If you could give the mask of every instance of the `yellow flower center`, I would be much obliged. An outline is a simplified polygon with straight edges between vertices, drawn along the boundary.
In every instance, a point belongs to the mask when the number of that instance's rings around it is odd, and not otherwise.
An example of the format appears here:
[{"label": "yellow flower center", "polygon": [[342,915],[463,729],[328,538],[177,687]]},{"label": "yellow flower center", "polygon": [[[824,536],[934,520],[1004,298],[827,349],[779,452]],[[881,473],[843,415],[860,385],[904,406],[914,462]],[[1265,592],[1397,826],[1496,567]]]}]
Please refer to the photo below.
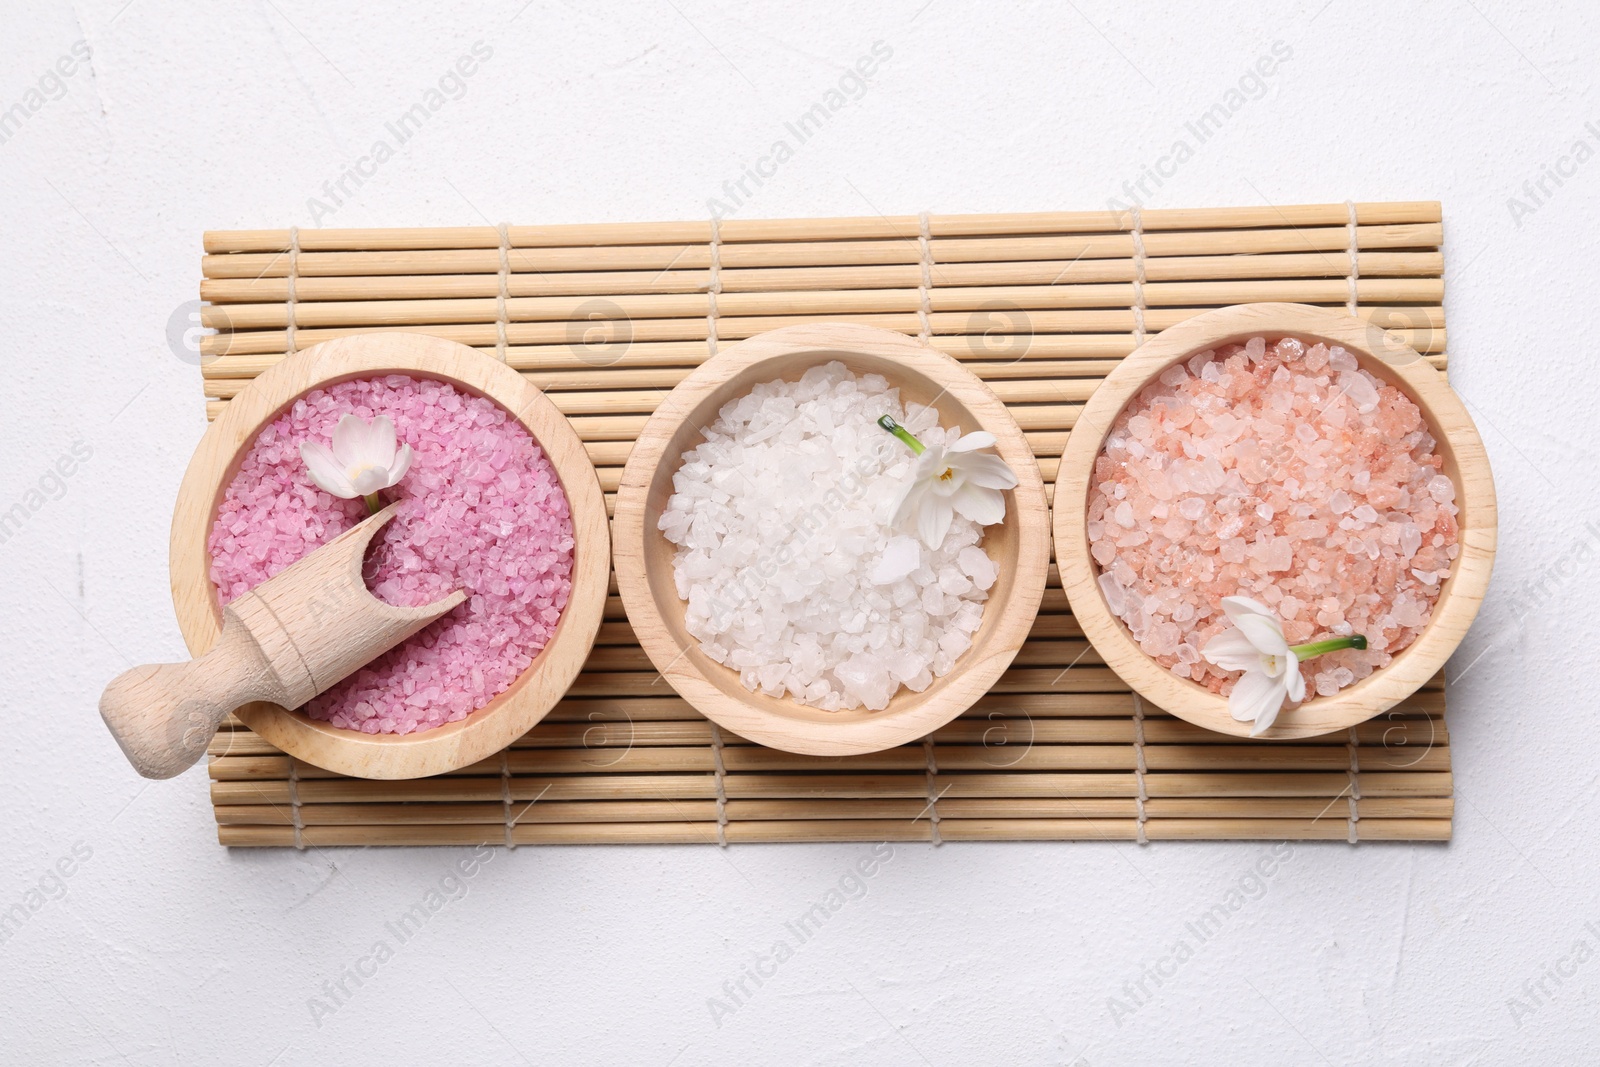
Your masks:
[{"label": "yellow flower center", "polygon": [[939,480],[944,481],[948,481],[952,479],[954,475],[953,467],[947,467],[939,476]]}]

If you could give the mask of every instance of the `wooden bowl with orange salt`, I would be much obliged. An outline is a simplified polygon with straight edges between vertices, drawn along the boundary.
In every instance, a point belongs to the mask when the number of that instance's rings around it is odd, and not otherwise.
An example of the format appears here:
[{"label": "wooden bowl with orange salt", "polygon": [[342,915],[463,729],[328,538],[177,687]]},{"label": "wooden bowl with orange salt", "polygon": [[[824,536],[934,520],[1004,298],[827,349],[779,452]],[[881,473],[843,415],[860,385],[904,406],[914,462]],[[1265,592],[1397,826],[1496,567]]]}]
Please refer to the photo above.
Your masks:
[{"label": "wooden bowl with orange salt", "polygon": [[[1054,540],[1063,586],[1085,635],[1104,660],[1143,698],[1190,723],[1222,733],[1249,737],[1254,724],[1233,718],[1226,693],[1235,674],[1206,664],[1203,643],[1222,628],[1221,595],[1270,599],[1291,645],[1349,632],[1344,613],[1381,609],[1383,630],[1363,676],[1310,659],[1305,700],[1285,705],[1262,739],[1302,738],[1346,729],[1394,707],[1439,673],[1462,640],[1486,593],[1496,545],[1496,501],[1487,455],[1471,419],[1438,370],[1397,337],[1343,312],[1301,304],[1258,303],[1203,312],[1149,339],[1107,376],[1080,413],[1061,460],[1054,496]],[[1347,493],[1337,463],[1341,455],[1372,458],[1391,445],[1425,452],[1436,473],[1410,471],[1430,496],[1416,506],[1437,521],[1420,540],[1403,512],[1381,512],[1363,497],[1391,509],[1412,499],[1363,469]],[[1233,413],[1263,399],[1242,396],[1256,368],[1278,392],[1282,415],[1241,427]],[[1171,448],[1186,439],[1189,451],[1154,463],[1161,473],[1124,480],[1128,458]],[[1314,427],[1347,417],[1354,418],[1339,444],[1320,444]],[[1370,551],[1373,563],[1340,567],[1335,543]],[[1172,435],[1171,423],[1192,419],[1218,442]],[[1327,383],[1317,391],[1296,381],[1300,359]],[[1379,576],[1428,593],[1432,610],[1417,594],[1377,589]],[[1287,474],[1325,468],[1329,485],[1301,484]],[[1328,597],[1305,602],[1278,589],[1320,588]],[[1186,389],[1206,408],[1198,416],[1177,393]],[[1243,515],[1229,493],[1262,502]],[[1270,487],[1284,509],[1276,513],[1261,497]],[[1239,575],[1246,586],[1231,590],[1218,575]],[[1372,588],[1349,588],[1363,574]],[[1437,546],[1425,535],[1442,528]],[[1114,434],[1117,461],[1106,452]]]}]

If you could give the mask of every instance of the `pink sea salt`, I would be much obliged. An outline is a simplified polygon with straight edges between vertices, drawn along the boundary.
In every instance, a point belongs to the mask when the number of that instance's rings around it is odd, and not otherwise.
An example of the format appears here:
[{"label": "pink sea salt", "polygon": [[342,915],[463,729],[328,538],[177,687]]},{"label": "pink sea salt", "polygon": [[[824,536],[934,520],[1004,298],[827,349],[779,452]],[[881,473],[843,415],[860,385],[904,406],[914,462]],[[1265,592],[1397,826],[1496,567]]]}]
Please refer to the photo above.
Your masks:
[{"label": "pink sea salt", "polygon": [[390,416],[400,442],[412,445],[416,458],[400,484],[382,495],[401,504],[396,515],[375,540],[364,567],[367,583],[377,597],[400,606],[420,606],[462,588],[467,602],[305,705],[307,715],[367,733],[408,733],[463,719],[509,687],[550,639],[570,593],[574,539],[568,502],[548,457],[523,426],[496,404],[437,381],[392,374],[312,390],[259,433],[226,491],[209,536],[211,575],[224,605],[366,517],[363,501],[334,498],[311,483],[298,450],[304,440],[327,442],[342,415]]},{"label": "pink sea salt", "polygon": [[1253,597],[1278,612],[1291,645],[1360,632],[1368,638],[1368,649],[1333,652],[1301,664],[1309,694],[1329,696],[1387,664],[1424,629],[1458,552],[1455,491],[1416,404],[1398,389],[1360,369],[1353,354],[1337,346],[1259,337],[1198,354],[1164,372],[1118,416],[1095,467],[1088,496],[1087,531],[1105,599],[1147,653],[1175,673],[1226,694],[1238,676],[1203,661],[1204,644],[1228,626],[1219,601],[1230,594]]}]

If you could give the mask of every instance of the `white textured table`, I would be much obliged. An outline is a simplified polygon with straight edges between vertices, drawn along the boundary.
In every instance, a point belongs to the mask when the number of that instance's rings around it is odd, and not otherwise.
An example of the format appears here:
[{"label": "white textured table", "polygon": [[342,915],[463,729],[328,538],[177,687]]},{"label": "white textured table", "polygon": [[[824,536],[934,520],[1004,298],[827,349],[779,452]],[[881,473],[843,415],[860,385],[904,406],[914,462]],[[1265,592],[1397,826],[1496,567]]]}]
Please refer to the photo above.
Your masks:
[{"label": "white textured table", "polygon": [[[0,425],[0,684],[7,769],[0,776],[0,1045],[7,1063],[1155,1063],[1577,1063],[1593,1057],[1600,958],[1594,684],[1600,544],[1592,416],[1600,374],[1592,353],[1535,327],[1593,330],[1600,113],[1591,80],[1600,25],[1577,5],[1298,3],[1138,11],[1098,0],[1015,11],[953,1],[795,6],[787,14],[677,0],[592,12],[551,5],[436,3],[362,21],[335,5],[286,0],[226,10],[147,0],[5,12],[0,127],[6,254],[0,260],[0,341],[11,382]],[[93,711],[100,687],[126,665],[182,655],[166,583],[166,528],[180,474],[204,426],[193,351],[186,346],[203,228],[415,225],[900,213],[1317,202],[1441,198],[1448,242],[1451,379],[1480,423],[1501,491],[1502,548],[1490,602],[1451,669],[1451,735],[1458,807],[1450,846],[996,844],[783,846],[235,852],[216,847],[203,771],[147,786],[129,770]]]}]

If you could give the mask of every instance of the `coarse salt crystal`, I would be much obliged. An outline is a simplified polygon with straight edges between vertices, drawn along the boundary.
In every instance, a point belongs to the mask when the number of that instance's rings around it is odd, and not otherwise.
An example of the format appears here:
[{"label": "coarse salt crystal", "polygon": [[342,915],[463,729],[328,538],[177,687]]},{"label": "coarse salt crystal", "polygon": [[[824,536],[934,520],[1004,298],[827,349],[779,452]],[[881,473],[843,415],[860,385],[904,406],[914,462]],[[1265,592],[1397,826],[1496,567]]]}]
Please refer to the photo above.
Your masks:
[{"label": "coarse salt crystal", "polygon": [[[893,584],[908,576],[920,564],[921,544],[917,539],[902,536],[890,539],[884,548],[878,564],[871,573],[870,580],[877,585]],[[708,556],[704,556],[706,573],[694,575],[698,577],[709,577],[715,573],[715,563]]]},{"label": "coarse salt crystal", "polygon": [[1122,615],[1127,610],[1127,600],[1125,590],[1114,574],[1102,573],[1098,579],[1098,583],[1106,600],[1107,605],[1114,614]]}]

